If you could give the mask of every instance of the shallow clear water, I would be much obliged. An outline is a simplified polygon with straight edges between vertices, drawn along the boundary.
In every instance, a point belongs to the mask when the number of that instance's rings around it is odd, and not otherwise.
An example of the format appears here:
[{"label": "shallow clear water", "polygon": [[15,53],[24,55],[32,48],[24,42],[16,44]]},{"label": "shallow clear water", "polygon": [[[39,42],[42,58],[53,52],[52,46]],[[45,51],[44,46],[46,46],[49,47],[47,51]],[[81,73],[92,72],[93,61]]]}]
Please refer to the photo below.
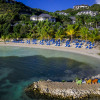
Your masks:
[{"label": "shallow clear water", "polygon": [[100,62],[98,59],[82,55],[68,52],[64,52],[52,50],[36,49],[30,48],[12,47],[2,47],[4,46],[0,47],[0,100],[30,100],[24,93],[24,88],[29,84],[35,81],[41,80],[41,79],[45,80],[50,79],[54,81],[60,81],[64,80],[69,81],[75,79],[76,77],[83,78],[88,77],[99,74],[100,70]]}]

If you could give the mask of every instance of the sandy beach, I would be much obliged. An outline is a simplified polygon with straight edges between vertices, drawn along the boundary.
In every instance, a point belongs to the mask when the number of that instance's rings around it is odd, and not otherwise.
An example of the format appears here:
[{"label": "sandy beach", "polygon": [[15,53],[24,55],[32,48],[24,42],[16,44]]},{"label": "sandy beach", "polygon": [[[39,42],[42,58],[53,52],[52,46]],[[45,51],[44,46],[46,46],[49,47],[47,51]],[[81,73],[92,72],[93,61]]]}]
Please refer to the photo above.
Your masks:
[{"label": "sandy beach", "polygon": [[25,47],[35,48],[46,49],[56,50],[70,52],[76,53],[89,56],[94,57],[100,59],[100,55],[97,53],[100,53],[100,49],[99,48],[87,49],[85,47],[79,48],[75,48],[75,46],[74,45],[70,47],[65,47],[65,43],[64,42],[61,46],[49,45],[44,44],[44,45],[37,44],[33,44],[19,43],[8,42],[5,44],[4,42],[0,42],[0,46],[12,46]]}]

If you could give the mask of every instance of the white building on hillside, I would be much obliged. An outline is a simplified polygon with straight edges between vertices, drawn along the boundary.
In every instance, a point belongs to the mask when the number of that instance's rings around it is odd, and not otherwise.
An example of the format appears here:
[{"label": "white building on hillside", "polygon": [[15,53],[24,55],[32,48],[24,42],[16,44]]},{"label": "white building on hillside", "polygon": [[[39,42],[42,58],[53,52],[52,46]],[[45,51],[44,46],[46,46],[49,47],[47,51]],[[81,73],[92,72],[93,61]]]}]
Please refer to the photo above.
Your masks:
[{"label": "white building on hillside", "polygon": [[98,14],[98,11],[93,11],[87,10],[89,11],[82,11],[77,13],[77,15],[84,15],[82,14],[86,15],[95,16]]},{"label": "white building on hillside", "polygon": [[89,8],[89,5],[85,5],[84,4],[80,5],[77,5],[73,7],[75,11],[76,10],[83,8]]},{"label": "white building on hillside", "polygon": [[75,24],[76,20],[77,19],[73,16],[71,16],[70,19],[72,20],[71,24]]},{"label": "white building on hillside", "polygon": [[58,14],[63,15],[67,15],[65,16],[69,15],[69,13],[61,12],[55,12]]},{"label": "white building on hillside", "polygon": [[47,20],[52,22],[56,22],[56,19],[48,14],[41,14],[38,16],[34,15],[30,17],[30,20],[35,21],[43,21]]},{"label": "white building on hillside", "polygon": [[38,20],[38,16],[36,15],[34,15],[29,18],[31,19],[29,20],[36,21]]}]

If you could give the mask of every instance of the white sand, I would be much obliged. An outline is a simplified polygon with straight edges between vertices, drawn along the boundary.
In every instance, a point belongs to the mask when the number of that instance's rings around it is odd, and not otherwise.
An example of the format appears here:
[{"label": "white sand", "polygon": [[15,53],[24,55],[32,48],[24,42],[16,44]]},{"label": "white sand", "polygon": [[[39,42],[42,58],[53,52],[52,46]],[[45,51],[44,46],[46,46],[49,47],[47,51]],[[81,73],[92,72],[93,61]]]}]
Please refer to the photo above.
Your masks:
[{"label": "white sand", "polygon": [[15,43],[9,42],[5,44],[4,42],[0,42],[0,46],[12,46],[25,47],[37,48],[46,49],[56,50],[63,51],[71,52],[75,53],[79,53],[80,54],[89,56],[94,57],[100,59],[100,55],[97,54],[100,53],[100,50],[97,48],[89,49],[85,49],[84,45],[82,48],[75,48],[75,45],[72,44],[72,47],[65,47],[65,43],[62,44],[62,46],[58,46],[52,45],[48,46],[50,45],[45,45],[33,44],[19,43]]}]

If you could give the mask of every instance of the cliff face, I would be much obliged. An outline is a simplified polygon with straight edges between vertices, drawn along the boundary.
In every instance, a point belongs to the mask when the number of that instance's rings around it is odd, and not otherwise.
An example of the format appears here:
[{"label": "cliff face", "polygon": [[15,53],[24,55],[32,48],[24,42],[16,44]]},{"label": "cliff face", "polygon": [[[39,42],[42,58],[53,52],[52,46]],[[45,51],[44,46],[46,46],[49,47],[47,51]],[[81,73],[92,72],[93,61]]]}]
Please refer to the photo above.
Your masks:
[{"label": "cliff face", "polygon": [[99,89],[100,85],[100,84],[92,84],[90,85],[86,84],[78,85],[74,82],[55,82],[41,81],[37,81],[39,82],[34,82],[31,86],[31,90],[33,87],[33,90],[39,90],[40,94],[50,94],[52,96],[59,96],[57,97],[61,96],[63,98],[71,97],[74,98],[81,98],[86,97],[90,95],[98,95],[99,97],[100,93],[100,87]]}]

